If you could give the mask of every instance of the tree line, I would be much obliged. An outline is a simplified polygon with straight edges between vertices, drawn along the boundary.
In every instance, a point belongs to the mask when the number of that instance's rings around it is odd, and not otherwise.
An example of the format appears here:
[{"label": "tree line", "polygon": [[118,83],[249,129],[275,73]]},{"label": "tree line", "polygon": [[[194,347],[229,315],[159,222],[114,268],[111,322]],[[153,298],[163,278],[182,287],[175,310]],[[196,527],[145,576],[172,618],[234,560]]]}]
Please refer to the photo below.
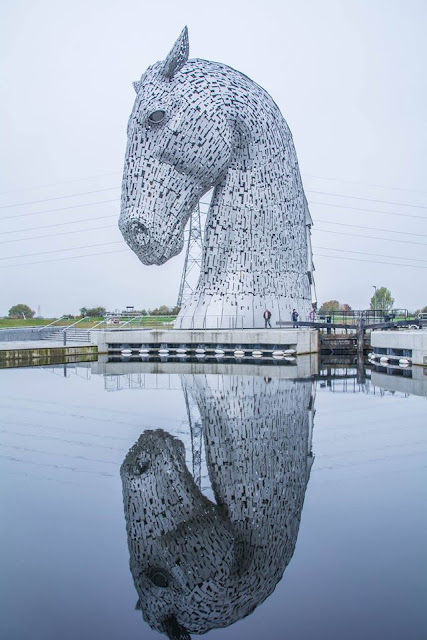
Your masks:
[{"label": "tree line", "polygon": [[[370,310],[382,310],[387,312],[391,310],[395,301],[389,289],[385,287],[375,288],[375,292],[370,301]],[[325,302],[320,306],[319,311],[320,314],[324,314],[329,312],[350,311],[352,310],[351,306],[346,303],[341,303],[337,300],[333,299]],[[423,311],[422,309],[416,311],[415,314]]]},{"label": "tree line", "polygon": [[[391,310],[395,301],[389,289],[385,287],[378,287],[370,300],[370,309],[384,310],[386,312]],[[166,305],[161,305],[157,308],[151,309],[145,309],[117,312],[117,316],[123,313],[130,313],[136,316],[175,316],[180,312],[180,307],[176,306],[171,307]],[[342,303],[335,299],[323,302],[318,309],[318,314],[323,314],[342,311],[347,312],[353,309],[348,303]],[[8,317],[15,319],[32,319],[35,315],[35,311],[25,304],[20,303],[13,306],[9,309]],[[104,317],[107,313],[105,306],[85,307],[85,306],[79,309],[81,317],[86,317],[95,318]],[[413,312],[415,317],[420,313],[427,313],[427,305]],[[71,319],[77,317],[72,314],[63,314],[63,317]]]}]

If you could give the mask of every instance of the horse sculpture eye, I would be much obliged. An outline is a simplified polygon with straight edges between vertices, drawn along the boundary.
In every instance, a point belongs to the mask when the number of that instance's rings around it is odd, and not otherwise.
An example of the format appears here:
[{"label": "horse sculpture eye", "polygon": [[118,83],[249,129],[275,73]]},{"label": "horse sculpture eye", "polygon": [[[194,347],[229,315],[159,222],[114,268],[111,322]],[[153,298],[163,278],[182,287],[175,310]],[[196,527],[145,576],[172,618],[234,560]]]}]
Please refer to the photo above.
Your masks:
[{"label": "horse sculpture eye", "polygon": [[149,123],[158,124],[162,122],[166,116],[166,112],[163,110],[157,110],[153,112],[148,116]]},{"label": "horse sculpture eye", "polygon": [[155,568],[150,571],[149,577],[152,583],[157,586],[162,588],[166,588],[169,584],[170,580],[170,577],[168,573],[161,569]]}]

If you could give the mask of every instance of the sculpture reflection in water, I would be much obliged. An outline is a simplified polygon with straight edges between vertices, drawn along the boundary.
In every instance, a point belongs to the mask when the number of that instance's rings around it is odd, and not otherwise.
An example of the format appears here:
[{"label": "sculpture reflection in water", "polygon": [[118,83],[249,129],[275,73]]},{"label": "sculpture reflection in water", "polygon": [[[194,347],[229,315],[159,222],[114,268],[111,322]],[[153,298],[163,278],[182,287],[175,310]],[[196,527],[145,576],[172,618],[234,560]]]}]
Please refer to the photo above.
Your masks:
[{"label": "sculpture reflection in water", "polygon": [[145,431],[128,453],[121,467],[121,472],[131,571],[139,598],[137,606],[150,626],[172,638],[190,638],[190,633],[202,634],[213,628],[227,626],[252,612],[275,588],[294,552],[306,488],[312,463],[311,438],[314,397],[314,387],[310,380],[296,382],[284,379],[242,376],[182,375],[183,387],[196,401],[201,415],[208,471],[216,503],[211,502],[202,493],[186,466],[184,443],[161,430]]}]

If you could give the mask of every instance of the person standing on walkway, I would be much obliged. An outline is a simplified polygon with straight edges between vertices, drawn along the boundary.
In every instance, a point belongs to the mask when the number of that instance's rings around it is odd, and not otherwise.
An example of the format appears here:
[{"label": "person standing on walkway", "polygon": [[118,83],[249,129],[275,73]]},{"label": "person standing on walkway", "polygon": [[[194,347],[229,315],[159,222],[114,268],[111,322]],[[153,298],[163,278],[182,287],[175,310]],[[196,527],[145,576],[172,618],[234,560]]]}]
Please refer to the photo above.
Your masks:
[{"label": "person standing on walkway", "polygon": [[293,309],[291,317],[292,319],[293,324],[293,328],[298,328],[298,324],[297,323],[299,315],[296,309]]},{"label": "person standing on walkway", "polygon": [[271,317],[271,312],[267,309],[266,308],[263,315],[265,322],[265,328],[272,328],[271,325],[270,321]]}]

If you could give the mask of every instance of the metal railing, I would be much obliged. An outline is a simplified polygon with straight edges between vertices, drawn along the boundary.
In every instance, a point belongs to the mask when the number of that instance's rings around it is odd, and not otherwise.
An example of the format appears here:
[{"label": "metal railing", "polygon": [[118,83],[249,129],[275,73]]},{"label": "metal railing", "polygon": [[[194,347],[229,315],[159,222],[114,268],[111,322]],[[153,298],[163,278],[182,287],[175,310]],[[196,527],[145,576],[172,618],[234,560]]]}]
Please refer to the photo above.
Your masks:
[{"label": "metal railing", "polygon": [[338,323],[352,325],[356,325],[361,318],[366,322],[371,323],[382,322],[390,320],[406,320],[409,315],[408,309],[392,309],[388,311],[383,309],[366,309],[362,310],[351,310],[347,311],[341,310],[326,311],[322,313],[316,312],[315,321],[320,322]]},{"label": "metal railing", "polygon": [[[64,347],[67,343],[67,333],[71,329],[75,329],[76,326],[82,322],[90,320],[90,316],[84,316],[75,322],[70,325],[63,326],[59,326],[55,327],[56,330],[55,333],[62,334],[62,340]],[[64,320],[68,316],[62,316],[62,317],[44,326],[39,328],[39,334],[43,330],[50,328],[54,328],[54,326],[57,323]]]},{"label": "metal railing", "polygon": [[[251,325],[248,324],[248,317],[240,315],[209,315],[201,316],[182,317],[179,322],[175,324],[174,328],[180,330],[206,329],[219,330],[224,329],[229,330],[252,329],[260,329],[264,328],[265,322],[261,315],[256,323],[254,318]],[[290,318],[285,320],[276,320],[273,316],[270,320],[271,328],[275,328],[292,327],[294,323]],[[304,321],[307,326],[311,323],[308,316]]]},{"label": "metal railing", "polygon": [[39,327],[39,331],[40,330],[46,329],[52,326],[58,322],[67,318],[69,317],[67,316],[62,316],[62,317],[55,320],[48,324],[41,327]]},{"label": "metal railing", "polygon": [[[62,316],[61,318],[57,319],[50,323],[39,328],[40,331],[48,328],[51,327],[62,320],[68,319],[68,316]],[[86,316],[79,319],[79,320],[72,324],[65,327],[67,330],[73,327],[74,327],[81,322],[85,320],[90,320],[90,316]]]},{"label": "metal railing", "polygon": [[[151,326],[160,324],[172,324],[176,316],[170,316],[164,315],[160,316],[156,315],[136,314],[112,314],[110,313],[105,316],[102,321],[96,324],[93,328],[100,328],[103,324],[105,329],[112,324],[114,329],[121,329],[129,326],[133,323],[148,328]],[[171,322],[160,321],[159,318],[167,318]]]}]

